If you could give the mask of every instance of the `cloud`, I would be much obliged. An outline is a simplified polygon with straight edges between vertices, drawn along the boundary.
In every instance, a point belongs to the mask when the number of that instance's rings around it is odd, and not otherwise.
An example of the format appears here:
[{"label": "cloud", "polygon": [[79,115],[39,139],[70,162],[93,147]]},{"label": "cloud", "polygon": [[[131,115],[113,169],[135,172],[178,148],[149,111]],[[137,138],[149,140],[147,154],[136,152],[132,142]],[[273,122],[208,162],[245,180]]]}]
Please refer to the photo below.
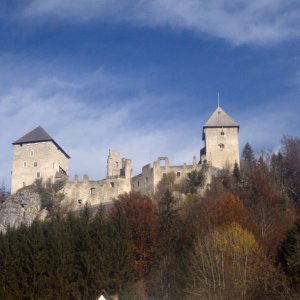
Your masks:
[{"label": "cloud", "polygon": [[[193,147],[196,135],[189,123],[180,123],[168,119],[156,120],[154,116],[146,118],[159,102],[161,108],[168,100],[162,95],[137,92],[136,90],[143,89],[143,81],[129,76],[114,75],[100,69],[74,78],[74,75],[48,74],[46,65],[32,66],[37,72],[28,74],[25,80],[23,72],[26,68],[17,57],[2,59],[3,70],[11,70],[6,76],[6,87],[0,90],[0,126],[5,129],[1,134],[0,146],[1,152],[0,161],[1,169],[0,180],[4,180],[7,187],[10,187],[10,175],[12,156],[12,142],[41,124],[71,157],[70,166],[70,176],[88,174],[91,179],[103,179],[106,174],[106,160],[109,148],[119,151],[124,156],[133,159],[134,173],[138,173],[142,166],[162,155],[169,155],[174,163],[192,162],[192,156],[197,154],[199,147]],[[188,142],[178,147],[178,142],[184,135]],[[130,89],[131,97],[123,99],[122,94],[127,94]],[[5,76],[0,70],[0,78]],[[31,61],[27,64],[34,65]]]},{"label": "cloud", "polygon": [[[118,150],[122,156],[133,159],[134,174],[139,173],[143,165],[152,162],[159,156],[169,156],[172,164],[191,163],[193,155],[199,156],[199,151],[202,146],[201,135],[202,126],[205,120],[213,112],[202,110],[199,114],[181,113],[175,116],[166,113],[179,98],[182,105],[191,106],[202,96],[197,94],[193,100],[180,94],[175,95],[170,93],[167,87],[155,92],[148,91],[147,86],[153,87],[152,77],[145,76],[141,80],[139,74],[113,74],[101,68],[93,72],[75,74],[66,70],[62,73],[58,68],[49,67],[47,64],[35,61],[25,61],[20,57],[6,55],[1,57],[0,82],[0,125],[2,129],[0,143],[0,163],[1,167],[0,180],[5,180],[6,186],[9,187],[12,156],[12,142],[37,126],[41,124],[71,157],[70,168],[70,176],[87,174],[92,179],[103,179],[106,173],[106,160],[109,149]],[[256,150],[276,148],[283,134],[298,135],[300,104],[298,100],[300,92],[298,89],[294,94],[282,95],[272,101],[254,105],[248,102],[242,110],[230,111],[225,106],[224,109],[241,125],[240,138],[241,148],[248,140]]]},{"label": "cloud", "polygon": [[23,7],[20,14],[26,18],[39,18],[44,21],[56,18],[73,23],[96,21],[113,22],[125,22],[137,25],[154,27],[159,26],[166,26],[178,30],[190,30],[198,35],[205,34],[223,39],[234,45],[248,44],[263,45],[268,45],[299,37],[300,33],[300,6],[298,0],[234,0],[230,1],[224,0],[209,1],[205,0],[154,0],[150,1],[142,0],[68,0],[33,0]]}]

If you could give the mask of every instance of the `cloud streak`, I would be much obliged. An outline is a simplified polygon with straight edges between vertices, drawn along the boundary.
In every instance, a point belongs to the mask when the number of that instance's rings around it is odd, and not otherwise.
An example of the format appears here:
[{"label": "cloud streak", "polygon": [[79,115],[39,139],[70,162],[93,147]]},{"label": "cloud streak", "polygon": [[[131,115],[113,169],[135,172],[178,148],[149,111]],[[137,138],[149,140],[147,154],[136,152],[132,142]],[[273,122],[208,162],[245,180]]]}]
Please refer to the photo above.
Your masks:
[{"label": "cloud streak", "polygon": [[[193,154],[199,156],[199,151],[202,146],[201,133],[203,123],[212,111],[199,111],[199,115],[169,117],[163,112],[179,98],[182,103],[192,105],[193,99],[186,99],[184,95],[171,96],[168,90],[162,90],[151,93],[144,86],[154,86],[149,77],[142,80],[131,74],[112,74],[100,68],[96,71],[76,76],[66,71],[62,74],[57,70],[51,73],[47,65],[31,61],[21,63],[22,58],[6,56],[0,58],[1,63],[0,78],[0,127],[6,130],[1,131],[0,147],[1,151],[0,162],[1,167],[0,180],[5,180],[6,186],[10,186],[10,175],[12,156],[12,142],[37,126],[41,124],[71,157],[70,174],[88,174],[91,179],[103,179],[106,173],[106,159],[109,148],[119,151],[124,156],[133,160],[134,174],[140,172],[142,166],[153,161],[159,156],[169,156],[172,164],[191,163]],[[257,149],[276,147],[283,134],[297,134],[298,114],[300,107],[297,101],[300,91],[296,91],[294,95],[286,95],[274,100],[270,103],[266,103],[234,112],[227,111],[241,126],[240,143],[242,147],[247,140]],[[129,95],[125,99],[124,94]],[[161,115],[156,113],[162,111]]]},{"label": "cloud streak", "polygon": [[300,5],[298,0],[235,0],[231,1],[223,0],[210,1],[202,0],[154,0],[150,1],[140,0],[84,0],[32,0],[19,11],[18,17],[29,18],[38,18],[43,21],[55,18],[73,23],[97,21],[112,22],[127,22],[135,25],[155,27],[159,26],[171,28],[177,30],[189,30],[199,35],[206,34],[223,39],[234,45],[250,44],[261,45],[268,45],[299,37],[300,33]]}]

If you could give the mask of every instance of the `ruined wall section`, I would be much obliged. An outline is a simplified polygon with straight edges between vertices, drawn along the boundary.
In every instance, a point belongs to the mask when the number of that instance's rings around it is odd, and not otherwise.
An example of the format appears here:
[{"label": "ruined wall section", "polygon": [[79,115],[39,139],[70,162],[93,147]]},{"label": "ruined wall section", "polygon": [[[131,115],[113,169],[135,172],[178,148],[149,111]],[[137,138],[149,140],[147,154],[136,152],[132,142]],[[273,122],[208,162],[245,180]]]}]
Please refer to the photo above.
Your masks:
[{"label": "ruined wall section", "polygon": [[12,178],[11,193],[13,194],[19,189],[34,183],[36,179],[43,179],[44,182],[49,179],[53,181],[57,172],[59,172],[61,167],[67,174],[68,170],[68,159],[62,151],[51,141],[45,142],[31,143],[19,145],[21,144],[14,145],[13,155]]},{"label": "ruined wall section", "polygon": [[67,181],[64,187],[63,191],[65,195],[66,199],[72,206],[79,207],[86,204],[94,205],[103,204],[110,202],[119,195],[126,192],[130,192],[131,188],[130,181],[125,178],[115,178],[107,179],[96,181],[90,181],[86,174],[81,182],[76,175],[74,178],[74,181]]},{"label": "ruined wall section", "polygon": [[156,190],[157,184],[160,182],[164,175],[172,173],[176,174],[175,175],[175,183],[178,183],[186,178],[188,173],[192,172],[194,170],[202,166],[197,165],[196,161],[196,157],[194,157],[192,166],[187,164],[176,166],[170,166],[169,158],[165,157],[160,157],[153,163],[152,167],[150,163],[142,168],[142,173],[132,178],[132,191],[138,191],[142,193],[150,196],[154,194]]},{"label": "ruined wall section", "polygon": [[89,180],[88,176],[85,174],[81,182],[76,174],[73,181],[67,180],[63,191],[66,197],[66,201],[68,201],[75,207],[81,206],[87,204],[94,205],[105,204],[110,202],[121,194],[131,192],[132,161],[129,159],[122,158],[118,152],[110,150],[107,161],[107,175],[106,179],[95,181]]},{"label": "ruined wall section", "polygon": [[130,159],[122,158],[120,155],[117,151],[109,150],[109,153],[107,161],[107,178],[113,178],[120,177],[131,178],[132,172],[132,163]]}]

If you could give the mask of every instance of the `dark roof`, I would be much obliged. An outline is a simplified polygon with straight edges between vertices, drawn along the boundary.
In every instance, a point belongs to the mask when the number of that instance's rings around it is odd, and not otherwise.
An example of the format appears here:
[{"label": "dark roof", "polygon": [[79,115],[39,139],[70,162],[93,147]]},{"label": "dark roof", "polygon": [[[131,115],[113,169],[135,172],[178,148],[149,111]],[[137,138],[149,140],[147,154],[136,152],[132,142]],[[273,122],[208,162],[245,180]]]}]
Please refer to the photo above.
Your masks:
[{"label": "dark roof", "polygon": [[58,148],[59,149],[64,153],[67,158],[71,158],[70,157],[55,141],[41,126],[38,126],[38,127],[29,132],[19,139],[14,142],[13,145],[34,143],[50,141],[54,143]]},{"label": "dark roof", "polygon": [[221,107],[217,107],[217,108],[210,117],[206,123],[205,122],[204,128],[211,127],[239,127],[238,123],[235,122]]}]

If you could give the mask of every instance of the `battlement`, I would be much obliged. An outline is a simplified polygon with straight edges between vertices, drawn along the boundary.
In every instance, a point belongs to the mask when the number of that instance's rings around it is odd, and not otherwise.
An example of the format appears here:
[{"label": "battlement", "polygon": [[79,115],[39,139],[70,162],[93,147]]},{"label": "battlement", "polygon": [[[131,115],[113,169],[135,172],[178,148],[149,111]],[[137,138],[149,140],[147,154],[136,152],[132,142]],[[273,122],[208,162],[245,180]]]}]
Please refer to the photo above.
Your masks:
[{"label": "battlement", "polygon": [[123,193],[133,191],[139,191],[145,194],[151,195],[155,192],[157,185],[166,174],[174,173],[176,182],[180,181],[186,177],[188,173],[201,168],[201,164],[205,162],[211,167],[221,169],[228,166],[232,169],[235,162],[239,163],[238,135],[239,131],[239,126],[222,108],[218,106],[203,127],[202,138],[204,142],[204,146],[200,152],[200,162],[198,163],[194,155],[192,164],[187,164],[172,166],[168,157],[164,156],[159,157],[152,164],[150,163],[142,167],[142,171],[139,175],[132,177],[132,163],[131,159],[124,158],[116,151],[110,149],[107,159],[107,167],[106,178],[101,180],[91,181],[87,175],[83,176],[81,181],[76,174],[72,182],[68,176],[68,160],[70,157],[42,127],[38,127],[25,135],[13,143],[14,149],[12,177],[12,193],[25,186],[33,184],[36,179],[42,179],[44,182],[50,180],[53,182],[66,180],[64,191],[67,201],[73,202],[77,205],[81,205],[84,203],[97,204],[109,202]]},{"label": "battlement", "polygon": [[168,157],[158,157],[156,161],[153,162],[153,164],[148,164],[142,167],[142,173],[133,177],[131,181],[131,186],[133,191],[139,191],[144,194],[151,195],[155,193],[156,187],[157,185],[166,174],[175,173],[175,181],[178,182],[185,178],[186,178],[187,174],[200,167],[197,163],[195,155],[193,158],[193,162],[190,166],[185,163],[183,165],[175,166],[170,166],[170,161]]}]

